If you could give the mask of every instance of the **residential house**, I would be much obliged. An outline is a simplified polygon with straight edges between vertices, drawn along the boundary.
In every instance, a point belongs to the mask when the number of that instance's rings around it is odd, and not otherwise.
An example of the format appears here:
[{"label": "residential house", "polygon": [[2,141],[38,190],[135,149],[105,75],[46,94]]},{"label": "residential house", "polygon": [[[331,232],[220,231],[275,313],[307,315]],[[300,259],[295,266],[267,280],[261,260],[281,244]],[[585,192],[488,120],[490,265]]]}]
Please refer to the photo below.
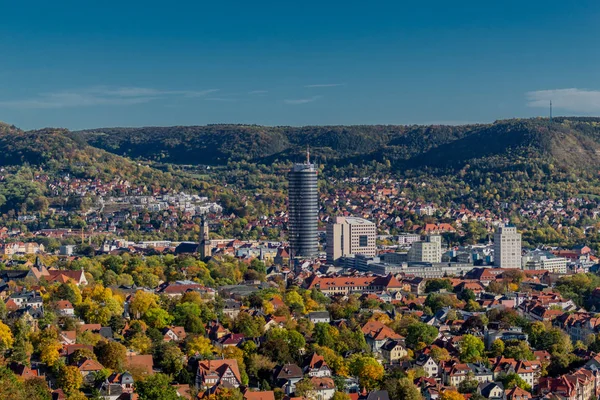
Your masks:
[{"label": "residential house", "polygon": [[199,362],[196,379],[196,385],[197,387],[210,393],[214,393],[217,388],[223,385],[227,387],[233,387],[238,388],[242,384],[241,377],[238,365],[237,360],[233,359],[223,359],[219,360],[203,360]]},{"label": "residential house", "polygon": [[95,380],[95,373],[96,373],[104,368],[100,363],[92,359],[85,359],[80,361],[77,365],[77,367],[83,377],[84,383],[89,384],[93,384]]},{"label": "residential house", "polygon": [[372,320],[369,321],[361,328],[364,335],[367,343],[373,352],[379,351],[382,346],[388,339],[397,340],[403,340],[404,338],[386,325],[379,321]]},{"label": "residential house", "polygon": [[335,393],[336,387],[334,382],[331,377],[318,377],[314,376],[309,379],[313,386],[313,390],[309,391],[308,397],[313,399],[320,400],[328,400],[332,399]]},{"label": "residential house", "polygon": [[165,342],[176,341],[174,342],[179,342],[185,339],[187,335],[186,334],[184,327],[177,326],[174,326],[170,327],[165,327],[162,332],[163,334],[163,339]]},{"label": "residential house", "polygon": [[532,395],[528,392],[521,388],[517,386],[513,388],[505,391],[506,399],[507,400],[528,400],[532,399]]},{"label": "residential house", "polygon": [[596,317],[594,313],[580,312],[574,313],[565,313],[554,319],[553,324],[567,332],[573,342],[580,340],[584,342],[587,340],[588,336],[597,334],[600,330],[600,318]]},{"label": "residential house", "polygon": [[247,389],[243,392],[244,400],[275,400],[274,392],[272,391],[251,391]]},{"label": "residential house", "polygon": [[424,370],[428,377],[437,377],[439,373],[439,367],[436,361],[429,354],[421,353],[415,361],[415,365],[422,368]]},{"label": "residential house", "polygon": [[313,353],[311,357],[306,361],[303,369],[305,374],[306,374],[310,377],[330,377],[333,373],[325,361],[323,356],[318,355],[317,353]]},{"label": "residential house", "polygon": [[389,364],[395,364],[399,363],[402,359],[408,355],[408,353],[402,341],[398,340],[388,339],[380,348],[381,353],[385,360]]},{"label": "residential house", "polygon": [[302,369],[298,365],[294,364],[285,364],[274,369],[274,378],[276,385],[282,389],[286,395],[290,395],[295,392],[295,385],[302,379],[304,375]]},{"label": "residential house", "polygon": [[481,382],[477,388],[477,392],[487,399],[492,400],[506,400],[505,390],[503,384],[500,382],[496,382],[490,381],[492,382]]},{"label": "residential house", "polygon": [[125,366],[128,371],[139,371],[143,375],[149,375],[153,374],[153,367],[154,367],[152,355],[140,355],[128,354],[125,362]]},{"label": "residential house", "polygon": [[223,314],[225,315],[232,319],[235,319],[239,315],[241,308],[242,303],[233,299],[227,299],[224,301]]},{"label": "residential house", "polygon": [[314,311],[316,312],[312,312],[308,313],[308,317],[311,322],[316,323],[330,323],[330,316],[328,311]]},{"label": "residential house", "polygon": [[61,300],[56,302],[55,306],[59,314],[65,316],[74,316],[74,307],[69,300]]}]

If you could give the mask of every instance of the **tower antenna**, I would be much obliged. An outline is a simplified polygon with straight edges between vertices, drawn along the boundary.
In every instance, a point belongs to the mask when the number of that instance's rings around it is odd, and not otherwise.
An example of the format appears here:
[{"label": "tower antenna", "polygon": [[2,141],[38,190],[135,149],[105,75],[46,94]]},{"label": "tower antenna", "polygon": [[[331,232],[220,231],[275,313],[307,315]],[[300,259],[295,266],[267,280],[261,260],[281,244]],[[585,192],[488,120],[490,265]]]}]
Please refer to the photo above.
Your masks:
[{"label": "tower antenna", "polygon": [[552,100],[550,100],[550,123],[552,123]]}]

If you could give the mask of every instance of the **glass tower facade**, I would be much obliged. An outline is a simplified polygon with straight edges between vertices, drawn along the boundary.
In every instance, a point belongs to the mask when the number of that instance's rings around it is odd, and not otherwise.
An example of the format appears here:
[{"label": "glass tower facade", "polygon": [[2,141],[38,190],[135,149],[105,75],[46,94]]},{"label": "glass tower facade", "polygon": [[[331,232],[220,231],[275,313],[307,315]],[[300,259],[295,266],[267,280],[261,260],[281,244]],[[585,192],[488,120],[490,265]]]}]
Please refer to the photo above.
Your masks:
[{"label": "glass tower facade", "polygon": [[318,251],[318,234],[317,230],[318,216],[318,203],[317,172],[314,166],[308,161],[302,164],[295,164],[288,176],[289,188],[288,192],[289,196],[289,230],[289,239],[292,257],[311,257],[316,255]]}]

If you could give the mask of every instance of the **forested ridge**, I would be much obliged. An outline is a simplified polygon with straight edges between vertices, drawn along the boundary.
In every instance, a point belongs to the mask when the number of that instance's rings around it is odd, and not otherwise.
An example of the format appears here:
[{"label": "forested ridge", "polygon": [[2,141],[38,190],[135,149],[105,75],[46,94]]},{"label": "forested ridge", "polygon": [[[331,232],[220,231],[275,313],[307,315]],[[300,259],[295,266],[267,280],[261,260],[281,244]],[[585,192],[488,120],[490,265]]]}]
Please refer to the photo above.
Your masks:
[{"label": "forested ridge", "polygon": [[9,168],[13,167],[17,168],[26,165],[50,175],[63,174],[68,174],[76,178],[109,180],[118,179],[126,180],[133,184],[157,185],[170,183],[179,187],[192,186],[192,182],[185,182],[163,172],[110,153],[101,149],[89,145],[79,137],[64,129],[49,128],[33,131],[23,131],[17,128],[2,124],[0,128],[0,166]]},{"label": "forested ridge", "polygon": [[72,135],[83,139],[92,145],[120,155],[136,158],[179,164],[224,165],[231,161],[247,161],[259,163],[301,160],[307,146],[320,163],[343,166],[349,163],[359,164],[371,161],[384,162],[388,160],[397,169],[427,168],[443,171],[448,168],[458,169],[481,160],[492,166],[499,161],[494,158],[514,159],[520,157],[541,158],[563,169],[587,169],[600,167],[600,118],[564,117],[555,119],[552,123],[547,119],[518,119],[499,121],[489,124],[454,126],[435,125],[427,126],[395,126],[391,125],[353,126],[272,127],[239,125],[217,125],[177,127],[106,128],[76,132]]}]

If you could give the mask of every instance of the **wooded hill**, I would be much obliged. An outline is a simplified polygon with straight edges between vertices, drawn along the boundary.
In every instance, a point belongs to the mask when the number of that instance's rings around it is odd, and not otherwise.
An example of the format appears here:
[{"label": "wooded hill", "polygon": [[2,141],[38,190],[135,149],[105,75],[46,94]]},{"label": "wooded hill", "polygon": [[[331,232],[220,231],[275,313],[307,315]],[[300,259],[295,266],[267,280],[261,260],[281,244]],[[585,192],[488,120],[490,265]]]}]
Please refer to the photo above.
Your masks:
[{"label": "wooded hill", "polygon": [[41,130],[25,132],[15,127],[0,123],[0,166],[9,168],[27,165],[34,170],[39,170],[49,175],[62,174],[69,174],[73,177],[91,179],[97,178],[108,181],[116,178],[126,180],[133,184],[151,185],[165,185],[178,188],[193,186],[194,182],[179,178],[123,157],[112,154],[104,150],[90,146],[80,137],[62,129],[49,128]]},{"label": "wooded hill", "polygon": [[467,165],[479,165],[483,168],[508,163],[513,159],[525,157],[539,160],[566,171],[588,170],[600,168],[600,118],[563,117],[554,119],[551,124],[548,119],[518,119],[498,121],[490,124],[455,126],[393,126],[389,125],[355,126],[270,127],[239,125],[219,125],[176,127],[106,128],[74,132],[73,136],[84,140],[91,145],[121,155],[136,159],[144,159],[179,164],[208,165],[224,165],[229,161],[246,161],[258,163],[271,163],[277,161],[301,161],[307,145],[320,163],[342,166],[352,163],[358,165],[375,160],[381,162],[389,161],[397,169],[425,169],[439,172],[460,169]]}]

